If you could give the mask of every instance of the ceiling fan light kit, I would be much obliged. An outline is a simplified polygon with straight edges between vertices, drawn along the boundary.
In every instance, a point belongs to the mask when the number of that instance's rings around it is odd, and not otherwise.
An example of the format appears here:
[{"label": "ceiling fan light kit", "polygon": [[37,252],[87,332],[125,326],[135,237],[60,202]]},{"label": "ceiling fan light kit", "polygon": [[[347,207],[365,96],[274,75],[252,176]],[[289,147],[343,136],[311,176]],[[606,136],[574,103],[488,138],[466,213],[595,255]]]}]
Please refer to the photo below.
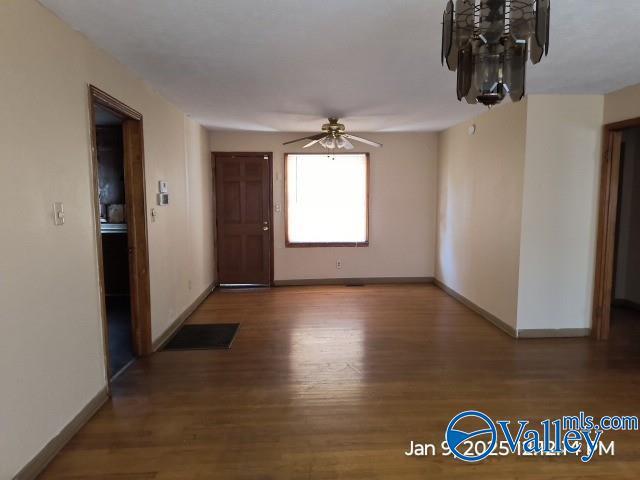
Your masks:
[{"label": "ceiling fan light kit", "polygon": [[283,143],[285,145],[307,140],[310,141],[302,147],[308,148],[317,144],[328,150],[342,149],[349,150],[355,149],[351,141],[360,142],[375,147],[382,147],[382,144],[361,137],[346,133],[345,125],[340,123],[337,118],[329,118],[329,122],[322,126],[322,133],[297,139]]},{"label": "ceiling fan light kit", "polygon": [[470,104],[481,103],[489,107],[501,103],[508,95],[514,103],[525,97],[526,67],[528,58],[536,65],[549,52],[550,0],[455,0],[449,0],[443,15],[443,22],[441,60],[452,71],[457,71],[457,95],[460,102],[463,98]]}]

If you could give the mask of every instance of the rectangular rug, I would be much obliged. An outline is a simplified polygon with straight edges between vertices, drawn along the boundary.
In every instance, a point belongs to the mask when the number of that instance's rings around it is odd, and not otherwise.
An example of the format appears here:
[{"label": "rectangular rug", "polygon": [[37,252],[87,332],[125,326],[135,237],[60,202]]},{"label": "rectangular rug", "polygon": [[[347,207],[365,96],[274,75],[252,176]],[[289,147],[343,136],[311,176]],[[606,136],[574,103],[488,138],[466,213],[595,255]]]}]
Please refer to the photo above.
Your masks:
[{"label": "rectangular rug", "polygon": [[182,326],[169,342],[164,346],[163,350],[192,350],[215,349],[229,349],[234,339],[240,324],[235,323],[231,324],[200,324],[186,325]]}]

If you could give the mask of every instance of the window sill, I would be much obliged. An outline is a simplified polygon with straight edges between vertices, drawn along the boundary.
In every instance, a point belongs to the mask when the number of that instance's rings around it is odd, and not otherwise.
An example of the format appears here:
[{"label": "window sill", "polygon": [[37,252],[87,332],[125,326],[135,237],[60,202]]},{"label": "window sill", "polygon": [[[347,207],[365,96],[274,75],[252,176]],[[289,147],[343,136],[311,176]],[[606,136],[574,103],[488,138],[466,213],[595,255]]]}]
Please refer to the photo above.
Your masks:
[{"label": "window sill", "polygon": [[299,243],[285,241],[285,248],[310,248],[333,247],[369,247],[369,241],[361,242],[321,242]]}]

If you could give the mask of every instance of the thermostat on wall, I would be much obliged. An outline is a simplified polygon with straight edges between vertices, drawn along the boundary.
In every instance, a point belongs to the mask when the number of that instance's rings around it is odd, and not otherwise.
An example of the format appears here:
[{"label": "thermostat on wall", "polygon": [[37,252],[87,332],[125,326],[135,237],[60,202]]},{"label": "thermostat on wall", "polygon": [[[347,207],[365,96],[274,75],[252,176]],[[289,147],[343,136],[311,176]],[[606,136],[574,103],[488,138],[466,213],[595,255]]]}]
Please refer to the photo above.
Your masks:
[{"label": "thermostat on wall", "polygon": [[160,206],[165,206],[169,204],[169,194],[167,193],[158,193],[157,196],[157,204]]}]

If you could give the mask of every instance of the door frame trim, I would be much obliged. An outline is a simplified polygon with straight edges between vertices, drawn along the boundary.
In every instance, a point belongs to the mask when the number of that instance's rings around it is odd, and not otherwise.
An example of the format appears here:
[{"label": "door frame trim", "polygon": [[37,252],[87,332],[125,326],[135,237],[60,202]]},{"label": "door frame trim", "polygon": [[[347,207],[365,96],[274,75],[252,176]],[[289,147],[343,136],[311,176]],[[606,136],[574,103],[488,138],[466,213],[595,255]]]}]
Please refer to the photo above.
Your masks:
[{"label": "door frame trim", "polygon": [[[104,269],[99,196],[99,177],[95,117],[96,104],[108,110],[125,121],[135,122],[129,127],[136,130],[136,135],[128,142],[123,124],[125,187],[127,194],[137,189],[137,195],[129,195],[127,206],[129,248],[132,255],[129,264],[132,317],[132,336],[134,353],[137,357],[152,354],[149,263],[148,232],[146,217],[146,182],[144,169],[143,115],[92,84],[88,88],[90,134],[91,139],[92,200],[94,207],[94,217],[98,264],[99,290],[102,321],[105,369],[107,377],[107,385],[110,391],[111,376],[108,334],[108,322],[106,310],[106,294],[104,280]],[[138,170],[142,172],[141,178],[127,177],[126,172],[132,169],[132,155],[137,156]],[[136,197],[142,199],[135,202]]]},{"label": "door frame trim", "polygon": [[624,129],[640,127],[640,117],[632,119],[605,125],[603,131],[603,150],[601,166],[601,181],[599,197],[599,215],[597,235],[597,245],[595,261],[595,270],[594,293],[592,313],[592,336],[598,340],[605,340],[609,339],[612,292],[614,280],[616,241],[616,228],[617,224],[621,158],[621,136]]},{"label": "door frame trim", "polygon": [[[216,202],[216,157],[225,157],[229,158],[240,157],[246,157],[267,156],[269,169],[269,203],[268,210],[270,229],[269,233],[270,249],[270,271],[269,286],[274,286],[274,234],[273,205],[273,152],[248,152],[244,151],[240,152],[228,151],[211,151],[211,158],[212,177],[213,187],[213,201]],[[214,257],[216,260],[215,277],[215,285],[220,287],[219,264],[220,266],[219,255],[220,251],[218,247],[218,233],[217,210],[217,204],[214,213],[214,233]]]}]

